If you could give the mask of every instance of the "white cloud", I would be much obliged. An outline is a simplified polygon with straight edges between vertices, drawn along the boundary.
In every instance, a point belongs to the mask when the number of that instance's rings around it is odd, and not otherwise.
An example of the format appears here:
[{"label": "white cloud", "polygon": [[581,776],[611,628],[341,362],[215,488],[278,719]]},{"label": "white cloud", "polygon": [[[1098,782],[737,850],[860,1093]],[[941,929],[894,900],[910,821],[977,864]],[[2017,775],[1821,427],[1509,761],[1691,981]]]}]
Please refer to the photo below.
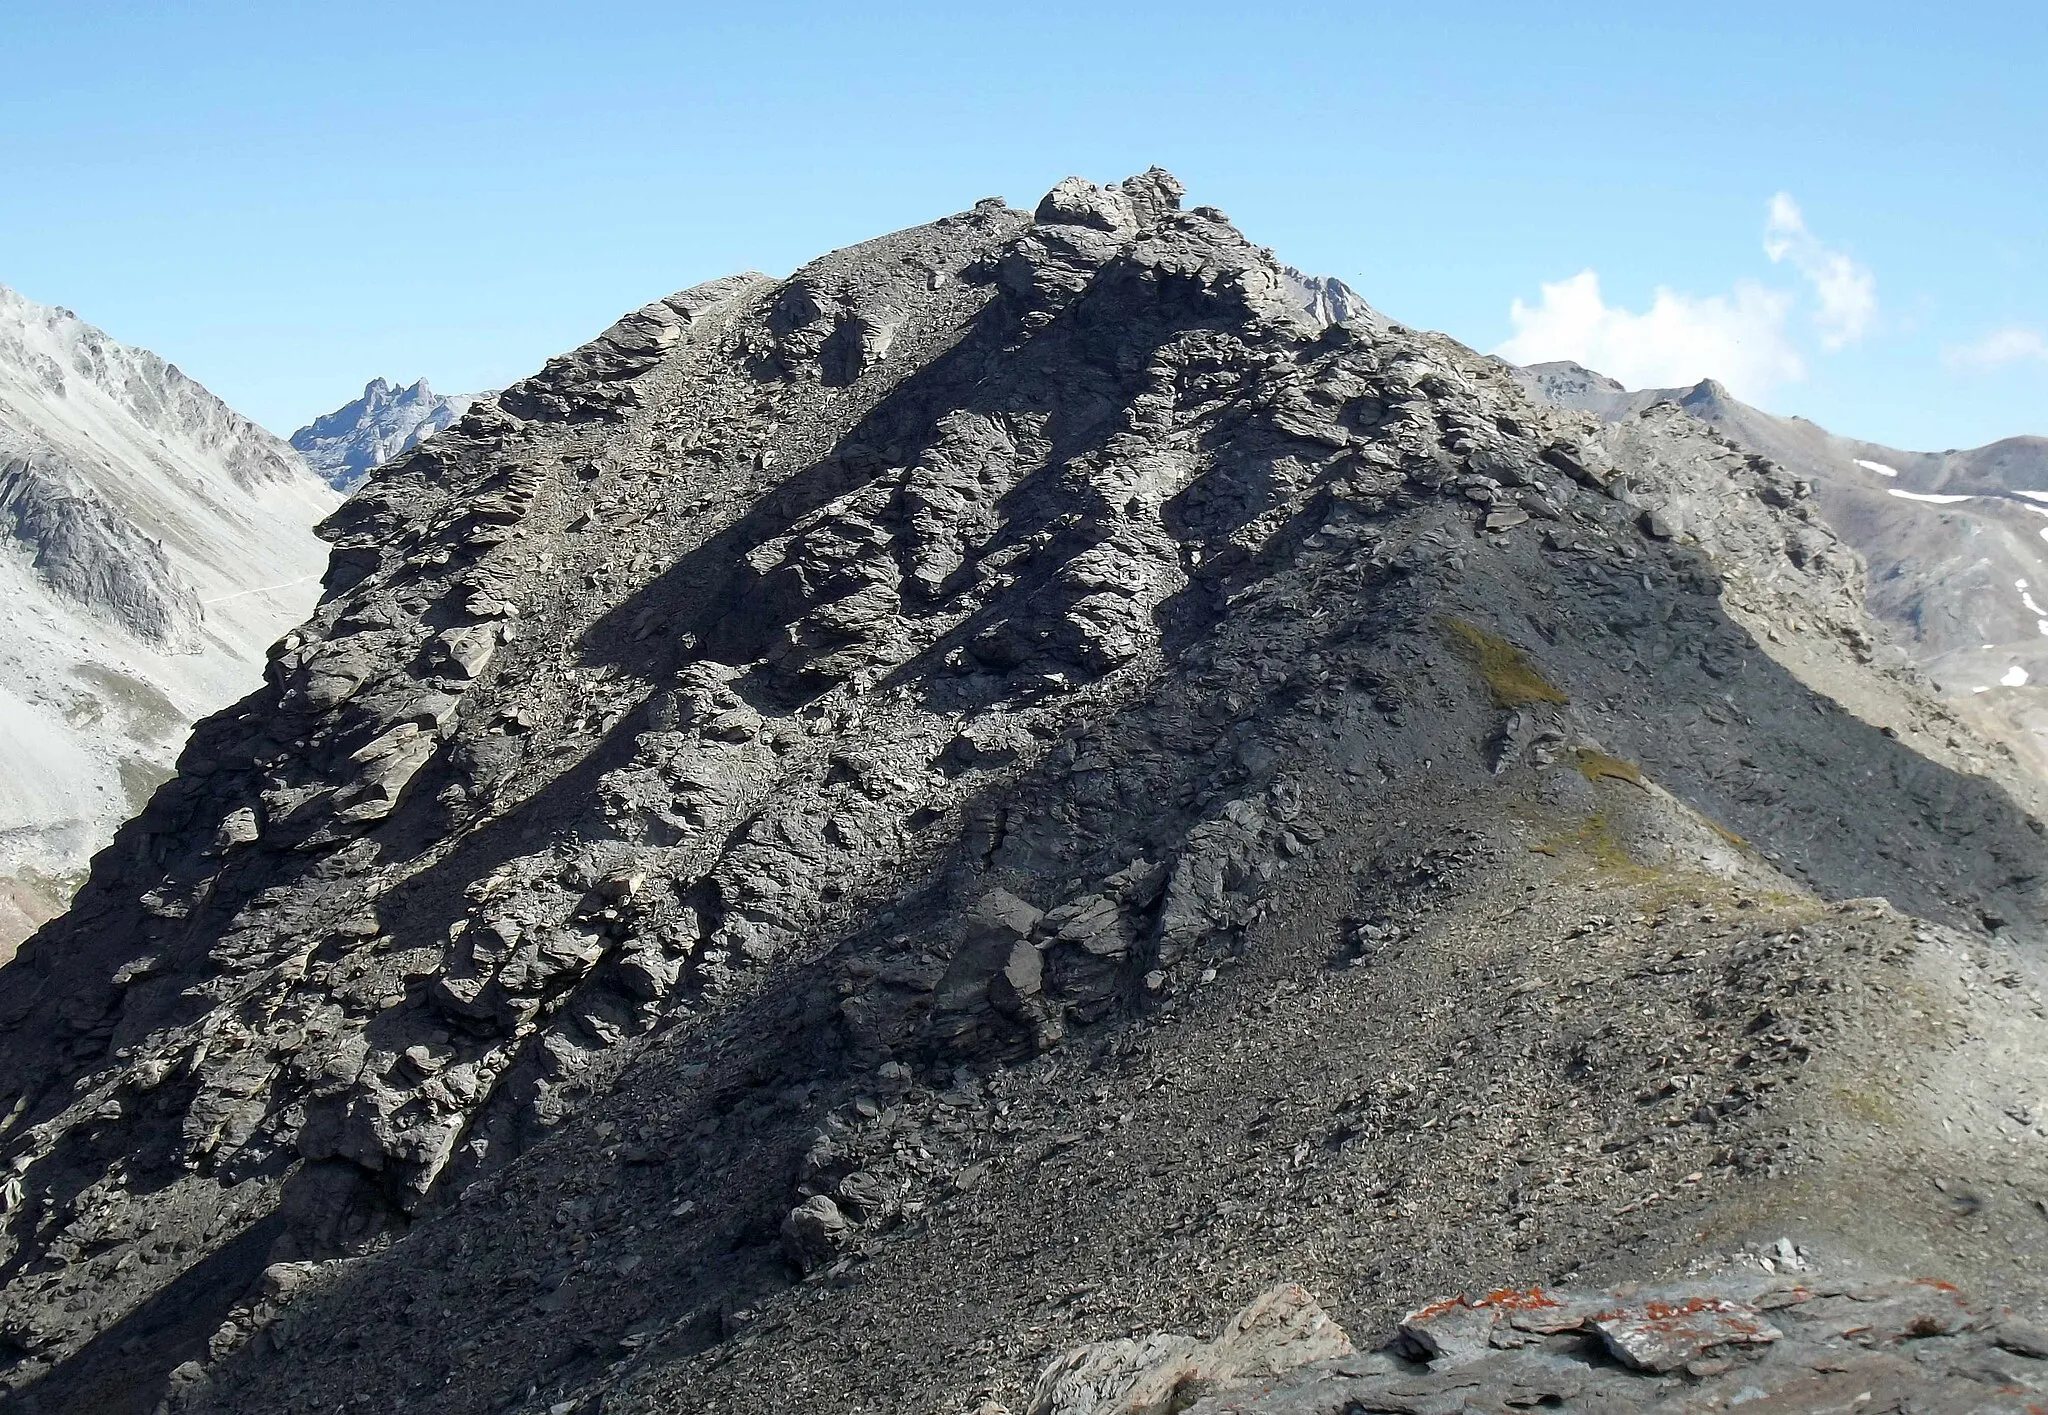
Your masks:
[{"label": "white cloud", "polygon": [[[1515,333],[1494,352],[1518,364],[1573,359],[1633,387],[1674,386],[1715,377],[1744,399],[1762,400],[1780,385],[1805,378],[1806,364],[1789,325],[1794,293],[1742,280],[1727,294],[1698,297],[1658,287],[1648,310],[1640,313],[1605,303],[1596,272],[1589,269],[1567,280],[1541,285],[1541,300],[1534,307],[1517,298],[1509,310]],[[1873,273],[1844,253],[1827,247],[1811,233],[1797,204],[1788,193],[1779,193],[1769,202],[1763,248],[1773,263],[1788,263],[1812,288],[1817,305],[1812,325],[1822,347],[1833,352],[1866,336],[1875,325],[1878,306]],[[2004,335],[2033,341],[2016,351],[1987,341],[1983,353],[1959,352],[1961,358],[2048,356],[2048,345],[2030,331],[2007,331]]]},{"label": "white cloud", "polygon": [[1688,385],[1708,377],[1719,379],[1741,398],[1756,400],[1782,384],[1804,378],[1805,367],[1786,330],[1790,296],[1747,281],[1738,284],[1732,295],[1697,298],[1659,287],[1647,311],[1639,313],[1605,303],[1596,271],[1588,270],[1563,281],[1541,285],[1541,301],[1533,307],[1516,298],[1509,313],[1516,332],[1494,352],[1520,365],[1570,358],[1637,388]]},{"label": "white cloud", "polygon": [[1874,324],[1877,308],[1874,274],[1844,253],[1828,248],[1809,232],[1800,209],[1789,194],[1780,192],[1771,199],[1763,246],[1772,263],[1788,261],[1812,285],[1820,305],[1815,322],[1824,347],[1834,351],[1862,338]]},{"label": "white cloud", "polygon": [[2020,327],[2007,327],[1993,332],[1972,344],[1944,348],[1943,361],[1952,368],[1965,370],[1994,369],[2029,360],[2048,362],[2048,338],[2038,331]]}]

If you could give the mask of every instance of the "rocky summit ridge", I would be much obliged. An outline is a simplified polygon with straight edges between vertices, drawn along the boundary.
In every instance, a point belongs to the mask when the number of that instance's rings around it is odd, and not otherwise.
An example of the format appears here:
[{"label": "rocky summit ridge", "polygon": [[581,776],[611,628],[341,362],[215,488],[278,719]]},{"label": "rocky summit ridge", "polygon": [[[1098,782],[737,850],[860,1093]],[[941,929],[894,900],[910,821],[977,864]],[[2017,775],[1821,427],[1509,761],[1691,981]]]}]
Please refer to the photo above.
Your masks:
[{"label": "rocky summit ridge", "polygon": [[1348,1330],[1383,1327],[1434,1293],[1623,1281],[1790,1236],[1832,1271],[1942,1276],[1999,1299],[2042,1280],[2044,839],[2021,782],[1882,645],[1860,602],[1861,568],[1793,476],[1672,407],[1617,424],[1532,401],[1505,366],[1302,282],[1158,169],[1107,187],[1070,178],[1027,213],[998,201],[826,256],[785,280],[738,274],[652,302],[381,469],[321,528],[334,547],[319,609],[273,648],[266,688],[200,725],[170,781],[98,861],[75,906],[0,970],[0,1322],[10,1409],[623,1412],[1018,1408],[1058,1350],[1120,1333],[1208,1329],[1279,1280],[1319,1293]]}]

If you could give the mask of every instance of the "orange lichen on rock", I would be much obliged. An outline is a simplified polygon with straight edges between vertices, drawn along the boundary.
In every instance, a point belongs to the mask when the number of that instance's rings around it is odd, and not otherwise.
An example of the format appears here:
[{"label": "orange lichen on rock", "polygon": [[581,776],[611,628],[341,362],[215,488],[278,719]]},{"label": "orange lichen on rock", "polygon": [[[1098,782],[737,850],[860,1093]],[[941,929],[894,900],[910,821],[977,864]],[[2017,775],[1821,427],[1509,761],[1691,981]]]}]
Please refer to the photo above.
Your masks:
[{"label": "orange lichen on rock", "polygon": [[1463,1296],[1459,1295],[1435,1301],[1408,1313],[1403,1319],[1404,1324],[1428,1321],[1472,1305]]},{"label": "orange lichen on rock", "polygon": [[1525,1290],[1501,1289],[1491,1292],[1471,1303],[1475,1307],[1492,1307],[1510,1310],[1531,1310],[1561,1307],[1563,1303],[1539,1287]]}]

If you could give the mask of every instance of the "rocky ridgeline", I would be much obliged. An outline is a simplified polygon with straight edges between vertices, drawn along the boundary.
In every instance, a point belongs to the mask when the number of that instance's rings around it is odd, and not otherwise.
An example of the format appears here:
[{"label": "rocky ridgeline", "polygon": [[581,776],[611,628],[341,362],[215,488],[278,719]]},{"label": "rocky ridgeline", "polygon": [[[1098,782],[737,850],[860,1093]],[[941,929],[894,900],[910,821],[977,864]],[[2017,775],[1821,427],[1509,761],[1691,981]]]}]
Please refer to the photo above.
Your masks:
[{"label": "rocky ridgeline", "polygon": [[[1064,181],[1029,215],[998,202],[827,256],[785,281],[739,275],[653,302],[382,469],[323,526],[334,550],[319,610],[273,649],[266,690],[199,726],[173,780],[100,859],[76,906],[0,973],[7,1180],[0,1322],[23,1409],[151,1409],[169,1376],[189,1408],[292,1409],[345,1377],[362,1402],[483,1410],[571,1408],[602,1379],[605,1402],[779,1408],[807,1387],[739,1378],[731,1353],[861,1322],[899,1357],[830,1375],[860,1344],[783,1365],[843,1384],[943,1382],[919,1275],[859,1298],[951,1215],[981,1233],[945,1253],[1031,1253],[1028,1193],[969,1218],[978,1195],[1108,1162],[1133,1115],[1079,1077],[1187,1037],[1194,1071],[1286,1058],[1352,1072],[1343,1120],[1288,1143],[1285,1173],[1305,1173],[1325,1147],[1363,1166],[1355,1225],[1423,1223],[1395,1193],[1488,1204],[1494,1140],[1397,1179],[1402,1159],[1480,1117],[1510,1134],[1509,1092],[1488,1085],[1435,1128],[1460,1060],[1516,1078],[1512,1103],[1602,1157],[1428,1251],[1479,1264],[1536,1251],[1546,1216],[1593,1212],[1610,1171],[1640,1212],[1781,1172],[1770,1116],[1812,1068],[1894,1025],[1807,989],[1815,968],[1870,982],[1870,1015],[1889,1019],[1915,950],[2041,933],[2039,831],[1992,783],[1937,767],[1911,745],[1951,726],[1911,676],[1872,669],[1854,558],[1812,514],[1802,485],[1674,412],[1614,427],[1530,402],[1503,365],[1385,322],[1337,285],[1304,283],[1158,170],[1111,187]],[[1488,1035],[1448,1036],[1480,981],[1442,975],[1505,944],[1472,910],[1499,891],[1528,903],[1515,948],[1664,950],[1611,968],[1658,1004],[1604,1023],[1592,965],[1487,964]],[[1889,734],[1847,715],[1760,652],[1749,624],[1782,625],[1893,711]],[[1350,990],[1372,1033],[1311,1061],[1280,1031],[1305,978]],[[1200,1173],[1234,1091],[1191,1111],[1132,1191]],[[1938,924],[1924,933],[1883,902],[1828,916],[1807,892],[1884,896]],[[1619,1116],[1676,1096],[1667,1134]],[[1310,1196],[1277,1180],[1275,1224]],[[1110,1209],[1064,1190],[1069,1223]],[[631,1385],[660,1351],[670,1387]]]},{"label": "rocky ridgeline", "polygon": [[[183,446],[165,455],[176,455],[187,447],[203,452],[209,465],[243,488],[294,484],[305,471],[284,445],[154,352],[123,344],[64,308],[40,305],[0,285],[0,378],[17,419],[5,430],[24,439],[65,441],[81,427],[110,431],[99,415],[107,409]],[[60,403],[69,403],[76,411],[44,422],[37,415]]]},{"label": "rocky ridgeline", "polygon": [[[1968,1300],[1951,1285],[1933,1281],[1788,1279],[1752,1269],[1653,1288],[1523,1290],[1448,1299],[1409,1313],[1386,1347],[1364,1354],[1302,1288],[1289,1285],[1264,1293],[1209,1343],[1169,1334],[1078,1347],[1041,1373],[1025,1415],[1457,1415],[1461,1412],[1536,1409],[1617,1412],[1705,1412],[1744,1406],[1763,1411],[1946,1411],[2012,1415],[2038,1410],[2048,1395],[2048,1326],[2020,1314]],[[974,1415],[1008,1415],[990,1399]]]},{"label": "rocky ridgeline", "polygon": [[[1743,403],[1712,379],[1688,388],[1630,390],[1573,362],[1523,367],[1517,375],[1534,397],[1618,421],[1683,413],[1714,429],[1733,448],[1769,459],[1807,483],[1828,524],[1859,552],[1866,565],[1867,611],[1888,630],[1888,653],[1910,658],[1934,679],[1947,702],[1996,746],[1995,762],[2018,768],[2020,792],[2038,792],[2048,776],[2048,759],[2031,724],[2048,667],[2034,587],[2048,582],[2048,550],[2039,537],[2037,494],[2048,481],[2048,437],[2015,437],[1974,449],[1921,454],[1834,435],[1802,418],[1779,418]],[[1675,523],[1683,518],[1682,505],[1666,512]]]}]

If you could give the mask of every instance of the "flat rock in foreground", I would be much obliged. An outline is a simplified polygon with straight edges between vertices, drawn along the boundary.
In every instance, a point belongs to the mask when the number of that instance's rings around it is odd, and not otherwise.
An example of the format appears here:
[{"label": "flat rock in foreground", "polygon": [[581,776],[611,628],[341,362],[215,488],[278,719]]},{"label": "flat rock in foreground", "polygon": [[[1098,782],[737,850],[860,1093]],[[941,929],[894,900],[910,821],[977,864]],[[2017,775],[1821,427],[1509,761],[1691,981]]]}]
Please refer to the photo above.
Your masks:
[{"label": "flat rock in foreground", "polygon": [[[1737,1408],[1796,1415],[1828,1411],[1913,1411],[2024,1415],[2048,1400],[2048,1328],[2024,1315],[1969,1299],[1949,1284],[1925,1280],[1785,1280],[1753,1269],[1654,1288],[1511,1290],[1436,1303],[1407,1315],[1394,1342],[1361,1354],[1300,1287],[1281,1287],[1261,1296],[1209,1344],[1169,1335],[1080,1347],[1041,1373],[1024,1415],[1415,1415],[1534,1409],[1675,1415]],[[999,1415],[1003,1407],[987,1400],[976,1415]]]}]

